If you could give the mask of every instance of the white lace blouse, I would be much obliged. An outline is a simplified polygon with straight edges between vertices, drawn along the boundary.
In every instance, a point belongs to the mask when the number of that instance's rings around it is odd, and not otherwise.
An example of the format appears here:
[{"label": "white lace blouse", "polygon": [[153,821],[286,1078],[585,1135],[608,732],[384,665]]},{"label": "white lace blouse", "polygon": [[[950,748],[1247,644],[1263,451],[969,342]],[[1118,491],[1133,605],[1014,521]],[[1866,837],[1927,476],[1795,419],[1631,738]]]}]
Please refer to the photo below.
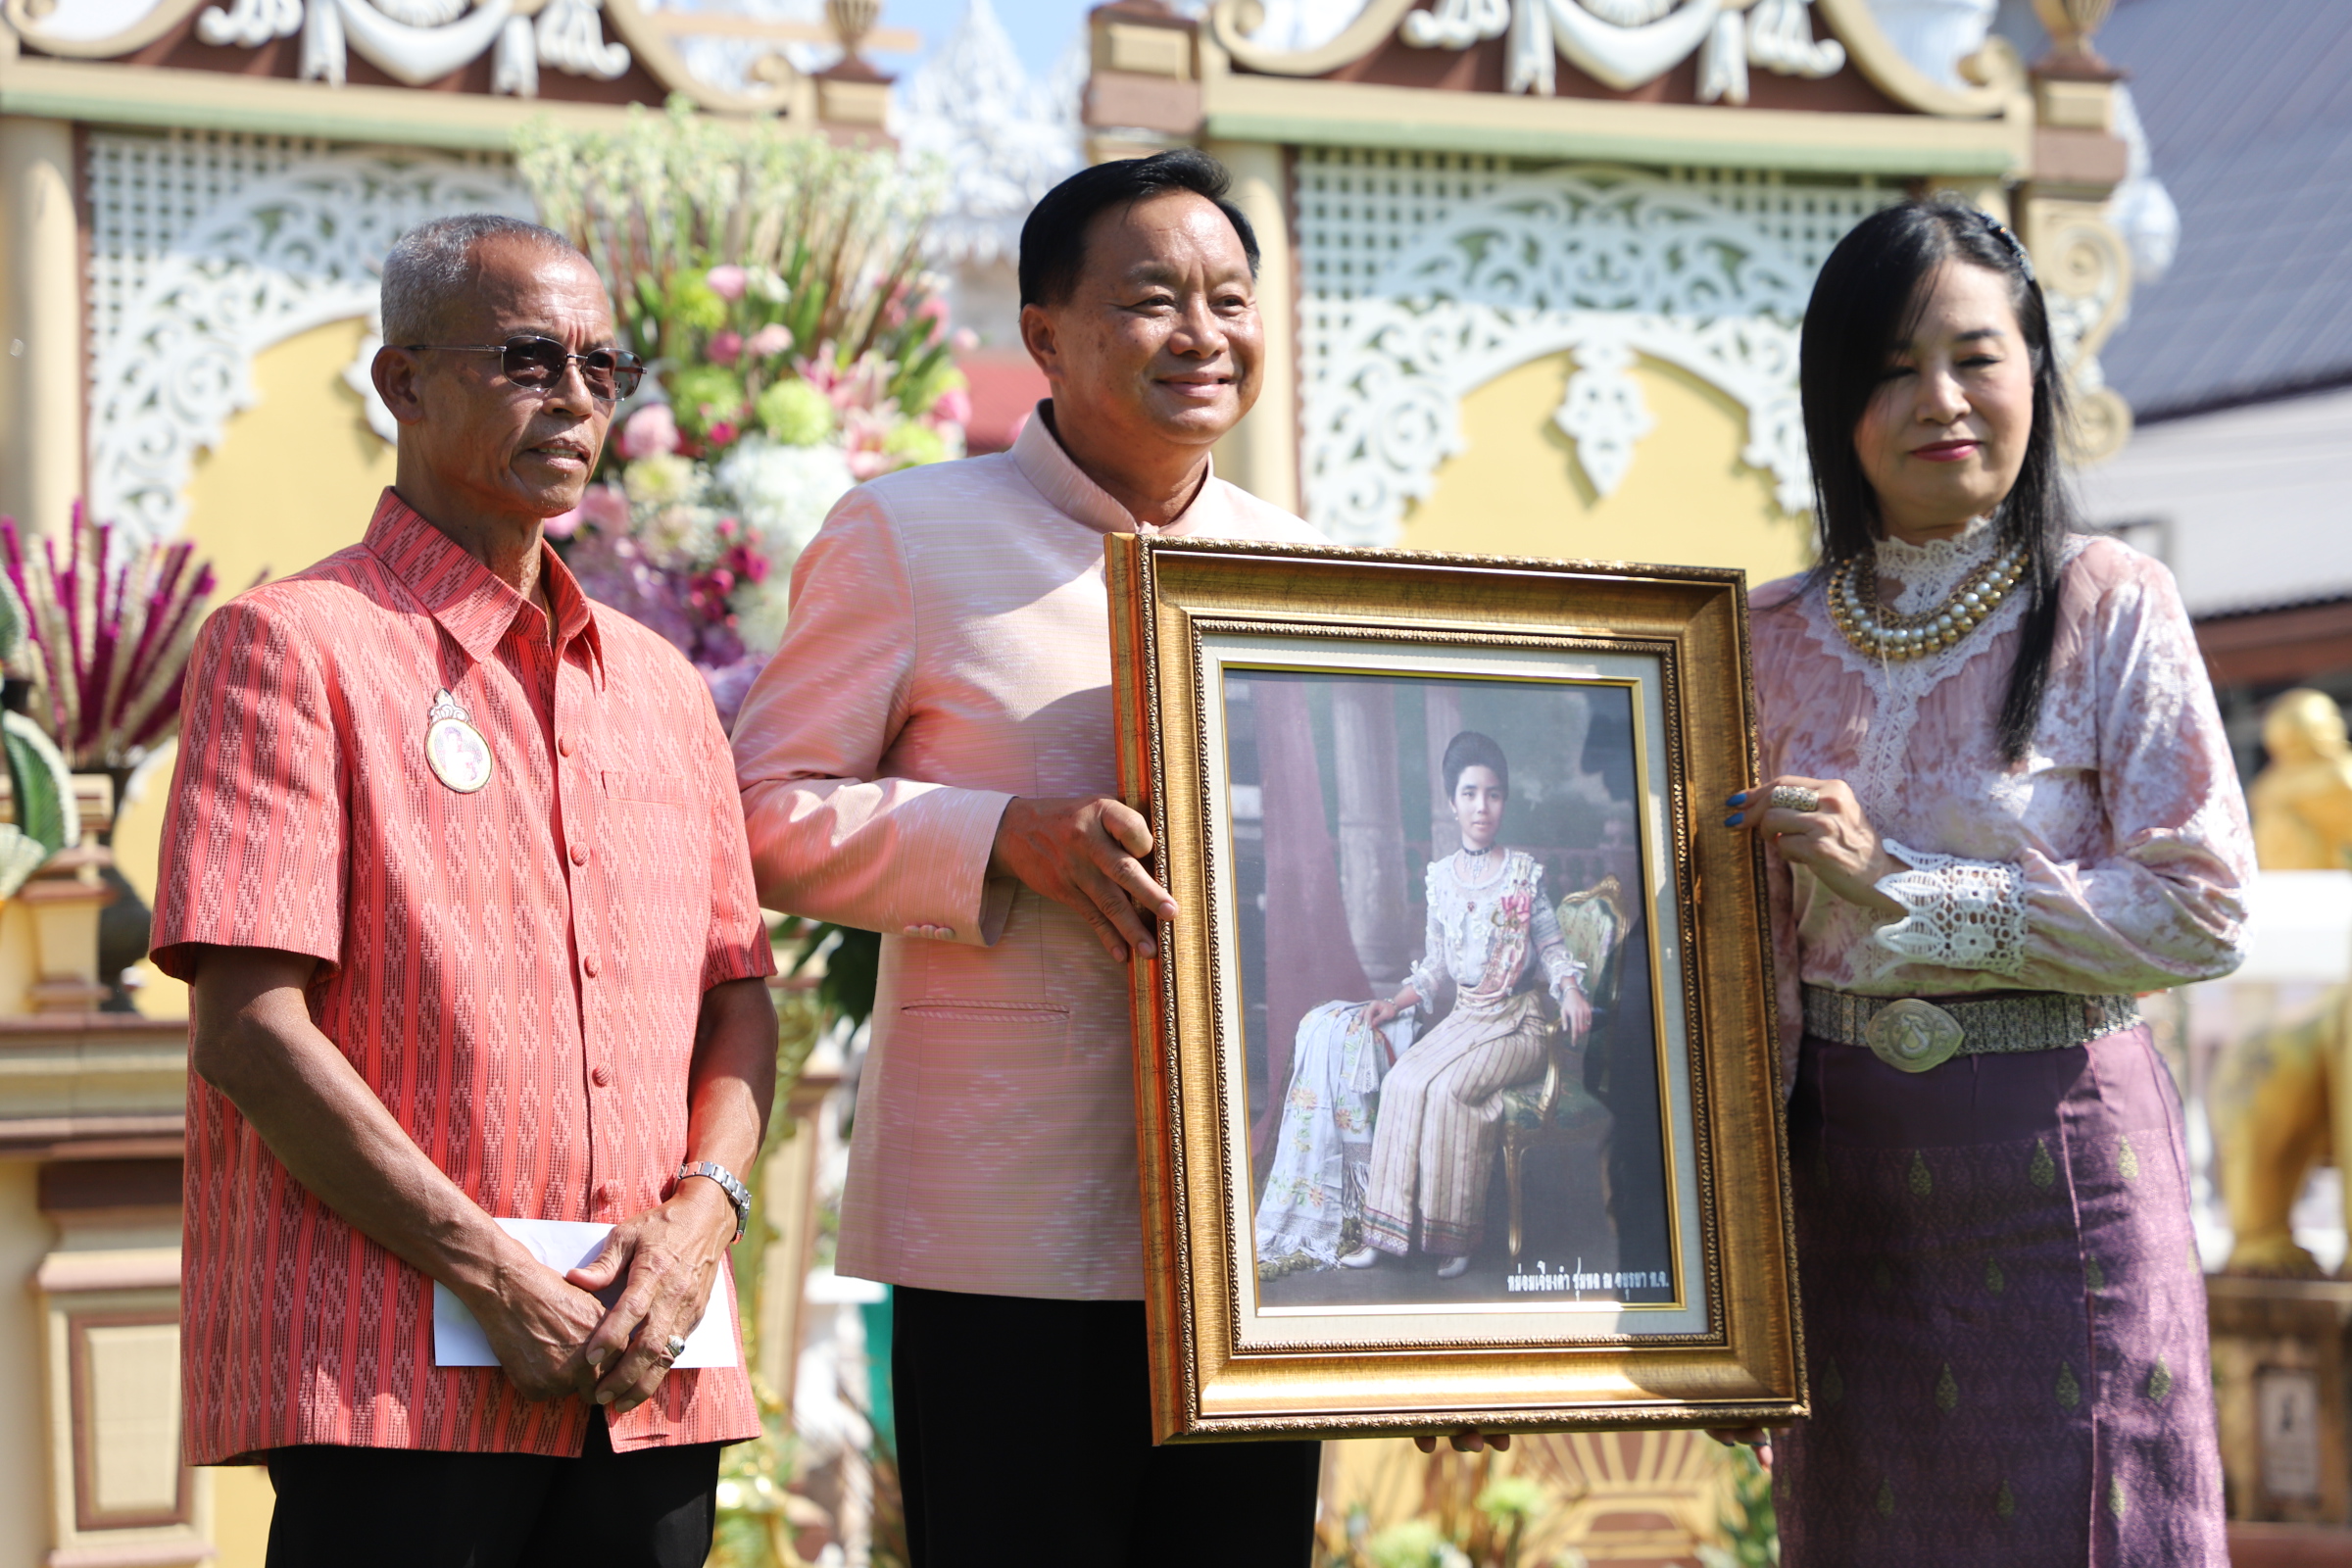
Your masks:
[{"label": "white lace blouse", "polygon": [[1505,850],[1490,879],[1466,882],[1456,855],[1431,861],[1426,870],[1427,923],[1423,956],[1408,971],[1405,982],[1422,998],[1419,1006],[1425,1018],[1442,1012],[1441,993],[1449,986],[1457,996],[1481,992],[1496,1004],[1514,991],[1532,963],[1540,968],[1546,991],[1559,1004],[1570,986],[1580,984],[1583,966],[1567,953],[1554,909],[1543,895],[1543,866],[1524,851]]},{"label": "white lace blouse", "polygon": [[[1781,986],[1781,1035],[1789,1071],[1801,1026],[1797,981],[1866,995],[1938,996],[1984,990],[2045,990],[2083,994],[2141,992],[2230,973],[2241,959],[2242,889],[2255,863],[2242,795],[2203,664],[2169,570],[2116,540],[2079,537],[2069,542],[2062,573],[2060,620],[2044,707],[2027,759],[2013,766],[1999,757],[1996,722],[2018,640],[2025,595],[2015,594],[1960,645],[1910,662],[1883,662],[1855,651],[1830,622],[1824,585],[1792,577],[1755,591],[1752,619],[1764,772],[1845,780],[1904,869],[1879,884],[1907,913],[1886,926],[1777,858],[1768,857]],[[1959,538],[1917,547],[1890,540],[1879,546],[1880,572],[1904,584],[1889,608],[1904,614],[1940,601],[1998,547],[1992,527],[1983,522]]]}]

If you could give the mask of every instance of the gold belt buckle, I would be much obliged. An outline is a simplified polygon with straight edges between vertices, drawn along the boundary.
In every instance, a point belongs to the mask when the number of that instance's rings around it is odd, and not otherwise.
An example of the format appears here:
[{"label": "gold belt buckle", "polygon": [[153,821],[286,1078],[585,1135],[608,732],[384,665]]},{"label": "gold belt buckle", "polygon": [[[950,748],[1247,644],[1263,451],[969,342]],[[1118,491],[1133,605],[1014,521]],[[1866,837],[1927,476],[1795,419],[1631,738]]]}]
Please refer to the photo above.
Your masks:
[{"label": "gold belt buckle", "polygon": [[1964,1028],[1950,1013],[1932,1004],[1914,998],[1895,1001],[1875,1014],[1865,1029],[1865,1040],[1875,1054],[1888,1065],[1907,1072],[1920,1073],[1941,1064],[1956,1053],[1964,1038]]}]

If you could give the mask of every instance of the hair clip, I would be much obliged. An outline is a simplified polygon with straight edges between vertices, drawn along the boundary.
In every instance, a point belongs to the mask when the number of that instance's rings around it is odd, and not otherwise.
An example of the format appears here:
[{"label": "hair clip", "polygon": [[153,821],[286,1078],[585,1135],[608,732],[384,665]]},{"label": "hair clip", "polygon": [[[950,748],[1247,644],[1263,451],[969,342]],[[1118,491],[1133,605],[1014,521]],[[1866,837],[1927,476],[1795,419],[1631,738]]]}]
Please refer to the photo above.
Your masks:
[{"label": "hair clip", "polygon": [[2030,254],[2017,235],[2007,226],[1981,209],[1973,209],[1991,232],[2001,241],[2011,254],[2029,282],[2038,282]]}]

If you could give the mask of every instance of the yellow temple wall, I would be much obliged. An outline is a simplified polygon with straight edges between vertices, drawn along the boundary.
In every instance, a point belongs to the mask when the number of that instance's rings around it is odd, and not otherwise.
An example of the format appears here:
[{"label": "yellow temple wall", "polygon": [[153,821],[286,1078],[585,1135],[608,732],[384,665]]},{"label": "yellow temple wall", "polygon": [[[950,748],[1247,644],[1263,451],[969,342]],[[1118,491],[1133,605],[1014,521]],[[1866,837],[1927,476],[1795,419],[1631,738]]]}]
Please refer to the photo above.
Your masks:
[{"label": "yellow temple wall", "polygon": [[1636,446],[1632,465],[1614,495],[1598,497],[1575,462],[1572,444],[1550,419],[1575,364],[1564,352],[1534,361],[1478,387],[1461,401],[1459,417],[1469,447],[1438,467],[1435,490],[1408,514],[1399,546],[1408,549],[1741,567],[1752,585],[1802,569],[1810,562],[1810,518],[1783,514],[1773,502],[1772,476],[1740,461],[1746,439],[1745,415],[1730,397],[1679,368],[1643,358],[1633,375],[1656,427]]},{"label": "yellow temple wall", "polygon": [[0,1159],[0,1382],[13,1391],[10,1415],[0,1421],[0,1568],[35,1568],[46,1559],[50,1544],[48,1507],[49,1441],[44,1421],[44,1330],[30,1282],[41,1260],[55,1243],[52,1229],[36,1207],[36,1162],[23,1159]]},{"label": "yellow temple wall", "polygon": [[221,600],[249,587],[260,573],[276,577],[301,568],[362,538],[380,491],[394,476],[394,452],[368,426],[361,398],[342,378],[365,337],[366,323],[357,318],[311,329],[274,345],[255,358],[250,374],[261,401],[231,418],[219,448],[198,455],[186,494],[190,508],[186,533],[215,564]]}]

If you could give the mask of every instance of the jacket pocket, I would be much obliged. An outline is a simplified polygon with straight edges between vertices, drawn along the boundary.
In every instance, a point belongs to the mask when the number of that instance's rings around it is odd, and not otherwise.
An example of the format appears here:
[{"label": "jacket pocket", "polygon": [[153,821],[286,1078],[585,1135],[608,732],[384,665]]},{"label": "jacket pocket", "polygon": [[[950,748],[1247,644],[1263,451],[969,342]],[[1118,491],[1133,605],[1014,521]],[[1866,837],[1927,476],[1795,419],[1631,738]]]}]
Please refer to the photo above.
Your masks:
[{"label": "jacket pocket", "polygon": [[902,1005],[899,1010],[904,1016],[922,1021],[957,1021],[1012,1025],[1025,1023],[1059,1024],[1066,1022],[1070,1012],[1067,1007],[1045,1004],[948,999],[933,999]]}]

